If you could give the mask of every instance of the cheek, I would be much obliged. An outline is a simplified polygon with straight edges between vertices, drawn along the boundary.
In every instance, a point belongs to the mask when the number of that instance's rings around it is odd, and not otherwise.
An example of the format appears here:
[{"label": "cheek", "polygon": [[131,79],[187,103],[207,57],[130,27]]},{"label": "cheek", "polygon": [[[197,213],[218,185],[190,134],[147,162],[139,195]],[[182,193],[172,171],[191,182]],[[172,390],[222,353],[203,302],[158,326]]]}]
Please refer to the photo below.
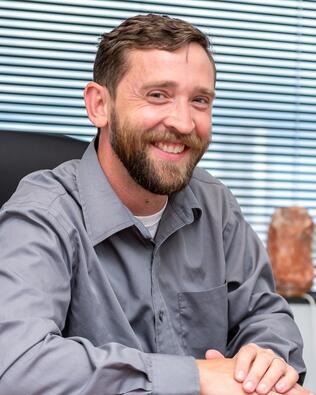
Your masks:
[{"label": "cheek", "polygon": [[199,137],[204,140],[210,138],[210,136],[212,128],[211,115],[209,114],[210,115],[197,119],[195,123],[196,127],[196,132]]},{"label": "cheek", "polygon": [[156,127],[160,124],[161,124],[165,116],[165,112],[162,107],[157,106],[155,107],[144,107],[140,109],[138,109],[135,113],[131,115],[131,119],[133,119],[137,124],[141,126],[142,129],[147,130],[152,129]]}]

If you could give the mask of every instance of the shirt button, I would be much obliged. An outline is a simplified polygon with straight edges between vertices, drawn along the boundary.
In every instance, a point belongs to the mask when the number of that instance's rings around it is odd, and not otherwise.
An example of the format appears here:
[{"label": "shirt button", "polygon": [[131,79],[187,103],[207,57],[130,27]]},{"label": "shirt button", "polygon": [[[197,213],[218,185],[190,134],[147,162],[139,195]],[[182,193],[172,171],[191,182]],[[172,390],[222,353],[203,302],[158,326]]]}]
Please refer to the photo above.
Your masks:
[{"label": "shirt button", "polygon": [[158,316],[160,321],[162,322],[164,318],[164,311],[162,310],[160,310]]}]

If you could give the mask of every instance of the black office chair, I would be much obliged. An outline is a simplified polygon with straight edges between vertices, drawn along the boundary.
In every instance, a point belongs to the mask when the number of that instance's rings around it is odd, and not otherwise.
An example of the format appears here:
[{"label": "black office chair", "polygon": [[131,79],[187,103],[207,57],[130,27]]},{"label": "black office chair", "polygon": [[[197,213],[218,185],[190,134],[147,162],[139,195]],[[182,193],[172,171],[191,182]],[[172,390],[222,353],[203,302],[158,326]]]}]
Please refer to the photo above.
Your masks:
[{"label": "black office chair", "polygon": [[81,157],[88,144],[88,143],[65,136],[60,136],[37,133],[13,132],[0,131],[0,207],[6,202],[15,190],[21,178],[27,174],[36,170],[45,169],[51,169],[63,162],[72,159],[82,158]]}]

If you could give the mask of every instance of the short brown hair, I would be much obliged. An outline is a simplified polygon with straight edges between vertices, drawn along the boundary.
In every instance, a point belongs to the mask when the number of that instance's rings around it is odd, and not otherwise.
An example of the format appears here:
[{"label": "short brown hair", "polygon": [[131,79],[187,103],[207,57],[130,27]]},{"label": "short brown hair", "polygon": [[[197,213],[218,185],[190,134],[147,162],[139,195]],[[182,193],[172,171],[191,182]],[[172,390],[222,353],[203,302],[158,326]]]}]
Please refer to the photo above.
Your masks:
[{"label": "short brown hair", "polygon": [[211,63],[215,71],[215,65],[209,48],[210,44],[207,35],[202,32],[191,24],[185,21],[178,19],[169,17],[165,15],[148,14],[135,16],[126,20],[110,32],[102,35],[100,41],[94,65],[93,75],[94,81],[107,87],[111,95],[115,97],[116,88],[119,82],[128,69],[128,64],[126,58],[127,52],[132,49],[157,49],[173,51],[190,43],[195,42],[201,45],[210,58]]}]

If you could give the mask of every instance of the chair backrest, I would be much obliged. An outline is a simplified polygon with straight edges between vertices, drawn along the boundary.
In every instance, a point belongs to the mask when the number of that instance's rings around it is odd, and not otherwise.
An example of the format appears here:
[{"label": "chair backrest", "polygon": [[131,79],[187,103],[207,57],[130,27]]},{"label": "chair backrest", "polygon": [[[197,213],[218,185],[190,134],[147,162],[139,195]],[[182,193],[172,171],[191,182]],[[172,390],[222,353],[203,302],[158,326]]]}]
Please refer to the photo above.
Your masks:
[{"label": "chair backrest", "polygon": [[36,170],[45,169],[51,169],[63,162],[72,159],[82,158],[81,157],[88,144],[88,143],[65,136],[48,135],[39,133],[12,132],[0,131],[0,207],[6,202],[15,190],[20,179],[27,174]]}]

